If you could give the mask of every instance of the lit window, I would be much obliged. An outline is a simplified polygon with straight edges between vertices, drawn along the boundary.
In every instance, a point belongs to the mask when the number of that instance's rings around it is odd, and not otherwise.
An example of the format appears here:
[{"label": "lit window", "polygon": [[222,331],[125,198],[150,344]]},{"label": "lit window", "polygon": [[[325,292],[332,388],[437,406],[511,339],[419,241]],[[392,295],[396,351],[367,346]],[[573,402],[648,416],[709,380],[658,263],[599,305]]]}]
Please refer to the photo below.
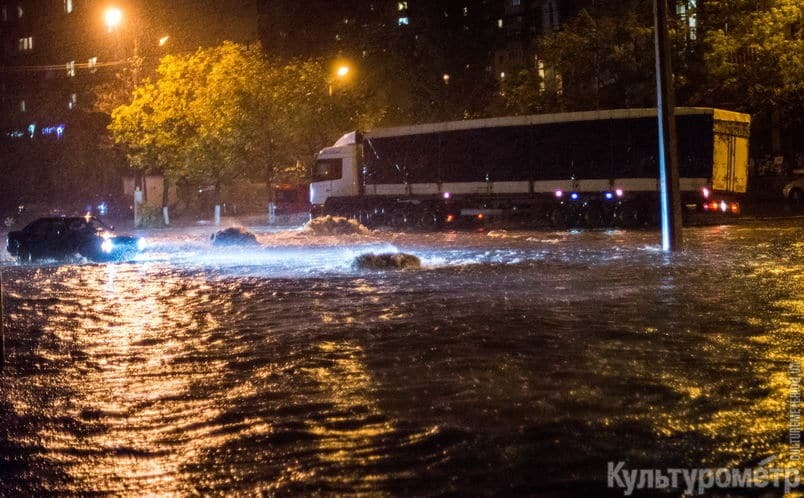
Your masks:
[{"label": "lit window", "polygon": [[76,72],[75,69],[75,61],[71,61],[66,64],[66,72],[68,77],[74,77]]},{"label": "lit window", "polygon": [[97,71],[97,67],[96,69],[98,59],[97,57],[93,57],[88,59],[87,67],[90,68],[91,72],[94,73]]},{"label": "lit window", "polygon": [[512,6],[520,6],[520,0],[511,0]]},{"label": "lit window", "polygon": [[408,9],[408,2],[406,1],[399,1],[397,5],[398,11],[403,11]]},{"label": "lit window", "polygon": [[398,20],[398,25],[401,26],[406,25],[404,26],[409,25],[409,18],[407,17],[400,17]]},{"label": "lit window", "polygon": [[18,18],[22,18],[24,14],[24,11],[21,4],[20,6],[18,3],[17,8],[17,16]]},{"label": "lit window", "polygon": [[500,75],[500,79],[504,79],[505,77],[505,72],[501,72]]},{"label": "lit window", "polygon": [[2,20],[5,22],[9,21],[8,20],[8,10],[6,5],[3,5],[1,10]]},{"label": "lit window", "polygon": [[19,104],[20,113],[21,112],[25,113],[27,109],[25,100],[21,100]]},{"label": "lit window", "polygon": [[503,19],[498,19],[497,22],[497,26],[498,28],[502,28],[504,23],[503,24]]},{"label": "lit window", "polygon": [[71,0],[64,0],[64,4],[65,12],[68,13],[72,13],[73,9],[73,1]]},{"label": "lit window", "polygon": [[72,110],[76,108],[77,106],[77,95],[76,93],[72,93],[68,102],[68,108]]},{"label": "lit window", "polygon": [[464,16],[468,16],[468,7],[463,7],[463,14]]},{"label": "lit window", "polygon": [[33,50],[33,37],[30,36],[22,38],[19,38],[18,43],[18,50],[21,52],[29,51]]}]

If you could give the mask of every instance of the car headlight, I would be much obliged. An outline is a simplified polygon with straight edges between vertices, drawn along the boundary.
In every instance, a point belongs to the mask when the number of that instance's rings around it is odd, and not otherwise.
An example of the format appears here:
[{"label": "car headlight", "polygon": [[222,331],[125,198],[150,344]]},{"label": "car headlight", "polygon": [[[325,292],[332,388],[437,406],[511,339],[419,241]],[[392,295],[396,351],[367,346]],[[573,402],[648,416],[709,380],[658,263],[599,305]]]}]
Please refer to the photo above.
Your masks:
[{"label": "car headlight", "polygon": [[105,238],[101,244],[101,249],[103,252],[110,253],[112,252],[114,246],[112,240],[108,238]]}]

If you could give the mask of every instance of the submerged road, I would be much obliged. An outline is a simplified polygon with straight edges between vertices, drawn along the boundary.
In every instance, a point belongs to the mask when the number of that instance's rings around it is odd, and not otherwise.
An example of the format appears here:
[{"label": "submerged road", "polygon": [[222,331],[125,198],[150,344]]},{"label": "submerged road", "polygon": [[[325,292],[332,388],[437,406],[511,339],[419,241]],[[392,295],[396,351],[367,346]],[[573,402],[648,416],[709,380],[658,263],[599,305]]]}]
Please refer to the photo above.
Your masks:
[{"label": "submerged road", "polygon": [[[685,229],[687,251],[670,257],[658,252],[658,233],[638,231],[382,233],[320,238],[296,231],[258,233],[261,249],[212,250],[206,229],[149,232],[149,247],[135,262],[122,264],[52,263],[22,266],[3,260],[8,355],[5,375],[0,378],[0,496],[50,495],[331,494],[623,494],[607,487],[607,463],[624,461],[629,469],[749,467],[772,455],[776,466],[798,466],[790,440],[792,391],[797,381],[792,368],[804,361],[804,221],[792,219]],[[397,272],[353,271],[352,258],[362,253],[401,250],[421,257],[423,269]]]}]

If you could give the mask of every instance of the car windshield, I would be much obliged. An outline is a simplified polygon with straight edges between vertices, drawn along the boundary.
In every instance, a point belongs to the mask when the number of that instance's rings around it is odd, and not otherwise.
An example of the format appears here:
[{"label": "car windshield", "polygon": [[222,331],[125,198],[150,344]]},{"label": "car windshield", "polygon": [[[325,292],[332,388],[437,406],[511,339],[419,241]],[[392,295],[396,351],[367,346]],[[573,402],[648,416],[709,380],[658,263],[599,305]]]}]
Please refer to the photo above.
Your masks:
[{"label": "car windshield", "polygon": [[88,224],[93,230],[98,231],[111,231],[111,228],[107,226],[97,218],[91,218],[88,222]]}]

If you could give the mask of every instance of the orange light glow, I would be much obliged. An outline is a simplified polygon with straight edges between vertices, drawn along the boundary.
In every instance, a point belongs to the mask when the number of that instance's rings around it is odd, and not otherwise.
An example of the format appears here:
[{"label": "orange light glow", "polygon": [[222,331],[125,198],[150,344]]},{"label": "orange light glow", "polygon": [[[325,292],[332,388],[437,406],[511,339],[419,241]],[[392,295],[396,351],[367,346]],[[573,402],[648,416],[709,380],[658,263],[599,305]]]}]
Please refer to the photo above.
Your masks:
[{"label": "orange light glow", "polygon": [[105,24],[110,32],[111,32],[121,24],[123,17],[123,13],[121,9],[116,7],[110,7],[105,11],[103,15]]}]

